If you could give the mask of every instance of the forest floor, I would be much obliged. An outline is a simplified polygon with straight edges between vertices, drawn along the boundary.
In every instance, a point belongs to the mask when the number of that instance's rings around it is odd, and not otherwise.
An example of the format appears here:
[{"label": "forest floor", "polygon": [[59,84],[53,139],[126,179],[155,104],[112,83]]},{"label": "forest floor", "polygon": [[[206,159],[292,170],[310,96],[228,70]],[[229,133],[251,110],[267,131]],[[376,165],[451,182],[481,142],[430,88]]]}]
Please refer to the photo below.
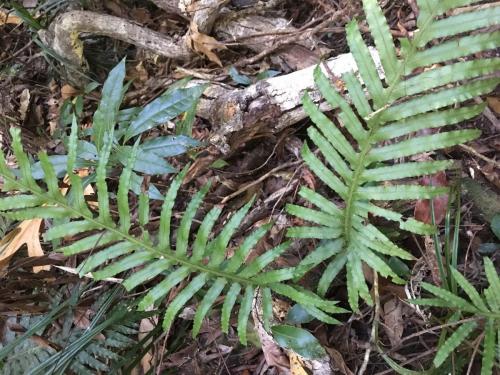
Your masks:
[{"label": "forest floor", "polygon": [[[311,120],[304,119],[279,131],[268,131],[264,128],[238,135],[229,152],[222,154],[216,146],[203,146],[184,155],[169,159],[170,164],[180,170],[188,162],[192,163],[181,191],[182,197],[188,197],[210,180],[214,183],[204,203],[208,208],[219,204],[226,212],[240,208],[255,194],[257,202],[245,219],[238,232],[239,236],[272,220],[276,225],[254,250],[256,256],[281,243],[287,228],[297,224],[285,211],[285,204],[298,201],[298,187],[305,186],[317,191],[325,189],[300,158],[299,151],[307,138],[306,129]],[[10,151],[9,127],[22,128],[23,146],[32,155],[43,149],[53,156],[64,152],[61,134],[66,133],[63,105],[81,94],[83,127],[89,127],[100,96],[99,89],[85,94],[68,75],[68,71],[37,42],[36,33],[13,14],[7,19],[8,5],[0,3],[0,142],[5,153]],[[239,88],[262,77],[287,74],[296,69],[295,62],[277,54],[278,48],[250,62],[256,52],[247,46],[227,40],[211,61],[200,54],[182,63],[113,39],[89,35],[85,37],[85,56],[90,69],[85,73],[93,80],[102,83],[113,66],[126,56],[126,79],[132,81],[122,107],[143,106],[155,99],[171,82],[191,75]],[[500,185],[498,153],[500,149],[499,127],[500,99],[494,94],[482,98],[488,105],[483,115],[459,126],[481,129],[481,137],[470,143],[440,151],[444,157],[460,160],[463,180],[459,234],[459,269],[472,284],[478,287],[486,283],[482,268],[482,255],[499,258],[500,246],[490,227],[492,213],[498,212]],[[197,339],[191,337],[189,311],[185,310],[169,334],[154,332],[154,343],[146,353],[134,373],[211,374],[274,374],[290,367],[287,357],[275,347],[262,346],[255,331],[247,347],[240,345],[234,330],[227,336],[221,332],[216,314],[205,320]],[[402,286],[380,279],[380,312],[379,341],[395,360],[408,367],[424,369],[435,354],[437,335],[431,329],[427,313],[401,301],[411,293],[417,293],[421,280],[431,281],[438,279],[433,246],[422,237],[399,232],[398,242],[418,259],[407,264],[408,283]],[[36,248],[37,226],[19,244],[20,251],[6,260],[0,255],[0,331],[7,330],[9,316],[50,311],[48,296],[59,293],[66,299],[73,294],[74,285],[87,282],[70,272],[76,267],[75,258],[47,252],[47,243],[41,243],[42,253],[28,254],[22,243]],[[360,313],[340,315],[341,325],[331,326],[315,321],[303,324],[327,350],[338,373],[353,374],[359,370],[370,342],[373,308],[362,305]],[[327,58],[349,52],[343,29],[348,20],[362,16],[362,7],[356,1],[314,0],[299,1],[287,0],[271,11],[271,16],[286,18],[297,29],[333,10],[345,9],[345,16],[334,24],[324,25],[314,30],[314,46]],[[85,1],[85,9],[117,16],[158,31],[182,35],[190,24],[185,17],[160,10],[148,1],[118,0],[94,1]],[[393,36],[402,36],[415,28],[413,1],[400,0],[382,2]],[[93,303],[112,283],[100,282],[74,307],[75,320],[84,327],[90,324]],[[294,242],[291,250],[275,262],[278,268],[297,264],[314,246],[313,241]],[[210,121],[197,117],[192,128],[192,137],[207,145],[213,131]],[[71,1],[47,2],[55,5],[37,10],[37,19],[48,23],[69,6]],[[366,374],[388,374],[393,373],[381,356],[372,353]],[[428,206],[409,201],[398,209],[421,218],[430,215]],[[347,307],[347,293],[341,277],[328,295]],[[291,305],[288,300],[274,299],[275,319],[284,319]],[[149,132],[147,138],[175,134],[174,123],[168,123]],[[169,185],[172,175],[163,175],[149,180],[163,193]],[[445,226],[446,201],[437,202],[436,213],[441,229]],[[4,235],[15,227],[16,223],[0,217],[0,234]],[[319,277],[320,270],[314,270],[301,282],[313,284]],[[291,359],[292,374],[304,374],[302,366]],[[146,319],[141,322],[143,332],[150,331],[156,322]],[[434,183],[448,185],[451,176],[434,176]],[[38,1],[20,1],[32,12]],[[43,346],[51,340],[49,333],[39,341]],[[42,272],[33,272],[32,265],[45,266]],[[279,45],[281,36],[273,35]],[[233,0],[234,6],[245,1]],[[474,366],[470,373],[480,373]]]}]

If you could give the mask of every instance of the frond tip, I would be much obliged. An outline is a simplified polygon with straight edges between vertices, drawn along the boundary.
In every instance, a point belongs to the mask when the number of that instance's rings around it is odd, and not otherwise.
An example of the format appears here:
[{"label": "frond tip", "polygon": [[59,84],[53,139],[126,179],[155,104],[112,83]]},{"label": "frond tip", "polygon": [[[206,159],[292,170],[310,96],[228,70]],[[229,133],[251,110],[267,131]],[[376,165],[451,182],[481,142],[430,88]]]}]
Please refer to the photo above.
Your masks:
[{"label": "frond tip", "polygon": [[[314,70],[314,79],[319,92],[336,114],[335,122],[323,114],[307,93],[302,97],[303,107],[315,126],[308,129],[309,138],[322,154],[323,158],[316,156],[306,144],[301,151],[302,157],[313,173],[344,202],[342,209],[325,197],[304,187],[299,194],[313,208],[289,205],[287,212],[315,225],[293,228],[288,231],[289,237],[318,239],[322,241],[314,253],[305,258],[299,268],[308,270],[332,257],[319,284],[318,292],[324,296],[330,283],[344,266],[347,270],[347,284],[351,308],[357,310],[359,295],[369,303],[371,299],[361,269],[362,261],[381,274],[402,282],[385,261],[383,256],[395,256],[410,260],[412,255],[400,248],[369,222],[370,215],[382,217],[396,223],[401,229],[418,234],[433,234],[436,228],[370,202],[381,201],[429,199],[447,193],[448,188],[416,185],[407,179],[433,174],[451,167],[454,161],[439,160],[418,162],[412,161],[399,162],[401,158],[409,158],[421,153],[430,153],[476,139],[480,133],[477,129],[449,130],[445,127],[470,119],[482,112],[484,105],[467,105],[468,100],[492,91],[500,81],[498,77],[490,76],[500,68],[500,58],[461,61],[474,53],[500,47],[498,32],[480,32],[473,36],[461,36],[464,32],[498,24],[500,7],[495,6],[487,11],[475,10],[455,16],[440,18],[442,14],[455,7],[466,5],[472,1],[444,1],[432,0],[418,1],[420,13],[416,22],[419,28],[411,39],[402,39],[400,49],[394,43],[388,25],[376,0],[363,0],[365,14],[382,66],[378,67],[362,37],[358,24],[354,21],[347,26],[347,41],[358,68],[359,80],[353,71],[342,76],[351,104],[335,88],[319,66]],[[438,134],[422,135],[427,129],[439,129]],[[340,249],[337,241],[343,241]]]}]

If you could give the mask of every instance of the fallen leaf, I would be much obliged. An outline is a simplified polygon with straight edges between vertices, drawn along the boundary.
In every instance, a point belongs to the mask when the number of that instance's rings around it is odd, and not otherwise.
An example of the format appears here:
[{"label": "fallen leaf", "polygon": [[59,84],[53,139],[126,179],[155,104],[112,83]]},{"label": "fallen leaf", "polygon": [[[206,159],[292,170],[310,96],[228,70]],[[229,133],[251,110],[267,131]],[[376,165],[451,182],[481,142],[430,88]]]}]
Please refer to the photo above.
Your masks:
[{"label": "fallen leaf", "polygon": [[330,347],[326,347],[326,349],[331,358],[332,358],[334,365],[342,374],[347,375],[354,375],[354,374],[349,368],[345,362],[341,353],[335,349]]},{"label": "fallen leaf", "polygon": [[297,354],[291,351],[289,353],[290,365],[290,369],[291,375],[308,375],[304,368],[304,366],[302,362]]},{"label": "fallen leaf", "polygon": [[424,236],[424,245],[426,257],[425,257],[431,272],[432,279],[435,285],[441,285],[441,277],[440,275],[438,261],[436,256],[436,252],[435,248],[434,241],[430,236]]},{"label": "fallen leaf", "polygon": [[114,0],[104,0],[103,4],[105,8],[111,12],[115,16],[123,18],[127,18],[127,10],[125,6],[118,1]]},{"label": "fallen leaf", "polygon": [[489,107],[497,114],[500,114],[500,99],[497,97],[487,97],[486,99]]},{"label": "fallen leaf", "polygon": [[[424,200],[418,200],[415,205],[414,214],[415,219],[430,224],[432,221],[432,213],[430,200],[426,199]],[[433,198],[435,222],[436,225],[440,224],[445,217],[448,203],[448,195],[443,195]],[[429,177],[425,177],[421,179],[420,184],[426,186],[438,186],[436,187],[448,186],[448,182],[444,170]]]},{"label": "fallen leaf", "polygon": [[90,316],[94,313],[91,309],[83,308],[78,308],[74,313],[73,321],[76,327],[77,327],[84,330],[89,328],[91,324]]},{"label": "fallen leaf", "polygon": [[68,98],[74,97],[74,96],[78,95],[79,91],[75,88],[68,84],[66,84],[61,87],[61,98],[64,100]]},{"label": "fallen leaf", "polygon": [[189,47],[195,51],[203,54],[211,61],[217,64],[221,67],[223,66],[220,60],[213,50],[222,49],[226,49],[225,45],[214,38],[205,34],[199,32],[196,23],[192,22],[190,26],[190,30],[189,35],[186,41]]},{"label": "fallen leaf", "polygon": [[[139,341],[145,338],[155,327],[158,323],[158,317],[154,316],[149,318],[143,318],[140,323],[138,338]],[[140,362],[140,367],[142,371],[142,374],[147,374],[150,370],[154,361],[154,352],[152,348],[151,350],[144,354]],[[148,309],[151,310],[152,306]]]},{"label": "fallen leaf", "polygon": [[134,20],[142,24],[146,24],[151,22],[151,15],[149,11],[145,8],[134,8],[130,11],[130,15],[134,18]]},{"label": "fallen leaf", "polygon": [[[33,219],[24,221],[18,225],[15,229],[6,236],[7,238],[12,233],[14,233],[13,237],[4,248],[0,251],[0,268],[4,268],[8,263],[11,257],[26,243],[28,250],[28,256],[32,257],[37,256],[43,256],[44,254],[41,246],[39,237],[40,235],[40,226],[43,219]],[[35,273],[45,270],[49,270],[51,266],[45,265],[47,266],[38,266],[32,268]]]},{"label": "fallen leaf", "polygon": [[135,77],[138,81],[143,82],[147,81],[149,77],[149,75],[147,71],[144,66],[143,61],[141,61],[134,67],[134,71],[132,75],[134,79]]},{"label": "fallen leaf", "polygon": [[258,292],[252,304],[252,316],[261,345],[262,350],[265,359],[268,366],[274,366],[279,374],[285,374],[289,373],[290,362],[289,360],[280,347],[274,340],[272,336],[267,332],[263,325],[262,312],[262,298]]},{"label": "fallen leaf", "polygon": [[38,335],[34,335],[29,337],[29,339],[34,343],[40,347],[53,349],[53,347],[50,342],[45,338],[42,337]]},{"label": "fallen leaf", "polygon": [[392,298],[383,305],[383,311],[384,327],[393,348],[398,346],[401,342],[401,340],[404,328],[404,321],[402,315],[402,308],[400,300],[396,298]]},{"label": "fallen leaf", "polygon": [[0,26],[7,24],[12,24],[17,25],[22,23],[22,19],[17,16],[2,9],[0,9]]},{"label": "fallen leaf", "polygon": [[[4,237],[0,243],[0,269],[4,268],[8,263],[11,257],[25,244],[27,245],[29,257],[35,257],[44,255],[40,242],[40,228],[42,219],[31,219],[22,222],[12,231]],[[45,270],[51,270],[49,265],[44,266],[36,266],[32,268],[35,273]],[[84,190],[84,195],[91,195],[95,193],[93,189],[89,184]],[[89,174],[88,169],[81,169],[77,172],[81,178]],[[65,195],[69,189],[65,187],[60,189],[61,193]],[[64,182],[68,185],[70,184],[68,175],[65,175]],[[87,202],[92,207],[97,207],[97,202]]]}]

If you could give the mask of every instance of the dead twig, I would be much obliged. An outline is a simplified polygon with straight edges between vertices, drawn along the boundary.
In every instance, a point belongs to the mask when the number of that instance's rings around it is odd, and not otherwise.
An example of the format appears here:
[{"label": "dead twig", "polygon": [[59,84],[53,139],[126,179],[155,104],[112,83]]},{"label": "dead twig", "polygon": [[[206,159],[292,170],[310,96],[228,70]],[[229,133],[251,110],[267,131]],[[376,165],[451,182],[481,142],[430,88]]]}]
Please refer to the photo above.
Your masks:
[{"label": "dead twig", "polygon": [[300,164],[304,162],[302,160],[286,163],[274,168],[260,177],[258,179],[247,184],[242,187],[235,192],[225,197],[221,202],[221,204],[224,204],[230,200],[244,192],[250,188],[260,183],[269,177],[273,174],[281,170],[294,166],[295,166]]},{"label": "dead twig", "polygon": [[497,168],[500,168],[500,163],[483,155],[478,152],[473,148],[469,146],[465,145],[459,145],[460,148],[469,153],[485,161],[494,165],[496,169]]}]

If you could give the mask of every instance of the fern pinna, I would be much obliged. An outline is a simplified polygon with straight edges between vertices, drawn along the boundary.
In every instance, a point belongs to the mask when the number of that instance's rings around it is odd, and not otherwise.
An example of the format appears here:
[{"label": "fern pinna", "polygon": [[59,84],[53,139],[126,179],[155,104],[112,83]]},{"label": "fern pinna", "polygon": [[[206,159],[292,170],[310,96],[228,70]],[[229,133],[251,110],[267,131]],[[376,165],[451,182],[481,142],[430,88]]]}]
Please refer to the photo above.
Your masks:
[{"label": "fern pinna", "polygon": [[245,344],[248,317],[252,307],[252,301],[257,288],[262,289],[264,318],[268,323],[272,310],[271,292],[287,297],[303,306],[310,314],[327,323],[338,322],[328,314],[345,311],[337,306],[335,301],[327,301],[300,287],[283,283],[294,277],[294,268],[264,270],[270,263],[287,249],[288,243],[283,243],[246,264],[246,258],[252,248],[267,233],[268,226],[261,227],[245,238],[230,258],[226,259],[229,241],[247,213],[252,203],[248,203],[231,216],[220,232],[211,239],[212,230],[222,209],[215,207],[206,214],[191,244],[189,240],[191,224],[209,186],[205,185],[189,202],[176,232],[175,244],[172,240],[171,220],[173,208],[177,192],[187,171],[187,167],[174,179],[165,197],[162,207],[158,234],[150,233],[145,229],[149,216],[149,198],[145,193],[139,197],[138,212],[138,223],[142,233],[138,235],[133,235],[129,200],[130,176],[137,152],[138,141],[132,150],[127,165],[120,177],[116,200],[118,215],[118,224],[110,213],[110,197],[106,180],[106,169],[112,145],[113,129],[106,135],[97,166],[95,186],[97,190],[98,216],[93,212],[84,199],[82,179],[74,172],[77,142],[77,123],[74,119],[68,145],[68,161],[67,168],[71,185],[71,193],[65,196],[61,194],[55,172],[45,152],[39,153],[39,159],[44,172],[45,187],[33,179],[30,163],[21,146],[19,129],[11,129],[13,149],[19,168],[15,173],[7,167],[4,155],[0,153],[0,173],[4,180],[4,191],[20,193],[0,199],[0,210],[4,216],[17,220],[35,218],[53,219],[52,224],[43,237],[48,241],[76,236],[82,238],[57,250],[69,256],[92,251],[81,264],[79,270],[82,275],[101,266],[105,267],[92,273],[95,279],[100,280],[128,271],[132,271],[122,284],[128,290],[144,284],[156,276],[162,275],[163,280],[151,289],[139,303],[139,309],[145,309],[160,302],[172,288],[184,283],[185,285],[168,305],[162,325],[167,331],[180,310],[204,287],[208,287],[201,295],[201,301],[194,316],[193,336],[197,335],[203,320],[225,288],[227,289],[222,307],[222,329],[228,331],[231,311],[239,299],[238,326],[239,339]]},{"label": "fern pinna", "polygon": [[[409,260],[413,256],[394,244],[378,229],[367,221],[369,215],[379,216],[398,223],[400,228],[418,234],[433,234],[434,227],[410,218],[404,218],[400,213],[375,205],[372,201],[429,199],[446,193],[448,188],[401,183],[397,181],[435,173],[449,168],[453,162],[449,160],[395,163],[399,159],[456,145],[477,138],[480,132],[475,129],[444,131],[445,127],[477,116],[484,108],[483,104],[465,105],[468,100],[493,90],[500,80],[492,74],[500,69],[500,58],[466,59],[466,56],[500,46],[500,32],[479,32],[464,37],[460,34],[497,24],[500,19],[500,6],[477,10],[473,8],[455,15],[443,17],[455,8],[477,2],[473,0],[417,0],[419,11],[416,30],[410,38],[399,39],[399,53],[396,48],[387,23],[376,0],[363,0],[365,15],[380,58],[385,79],[381,79],[375,63],[362,37],[357,23],[353,21],[347,27],[347,41],[358,68],[359,78],[352,71],[343,75],[342,80],[347,90],[352,106],[338,93],[320,67],[315,68],[314,77],[318,90],[336,113],[337,125],[321,112],[307,92],[303,98],[304,109],[316,126],[308,128],[308,135],[324,157],[324,163],[305,145],[302,151],[303,158],[312,171],[344,201],[344,207],[340,208],[325,197],[307,188],[301,189],[300,196],[318,209],[288,205],[288,212],[317,226],[291,228],[288,232],[289,237],[321,239],[320,245],[300,265],[296,274],[297,278],[320,263],[330,261],[319,282],[318,293],[324,295],[335,277],[345,265],[350,306],[357,311],[359,296],[371,304],[371,298],[362,272],[362,261],[381,274],[399,281],[397,276],[380,255],[395,256]],[[423,131],[433,128],[444,128],[438,134],[426,135]]]}]

